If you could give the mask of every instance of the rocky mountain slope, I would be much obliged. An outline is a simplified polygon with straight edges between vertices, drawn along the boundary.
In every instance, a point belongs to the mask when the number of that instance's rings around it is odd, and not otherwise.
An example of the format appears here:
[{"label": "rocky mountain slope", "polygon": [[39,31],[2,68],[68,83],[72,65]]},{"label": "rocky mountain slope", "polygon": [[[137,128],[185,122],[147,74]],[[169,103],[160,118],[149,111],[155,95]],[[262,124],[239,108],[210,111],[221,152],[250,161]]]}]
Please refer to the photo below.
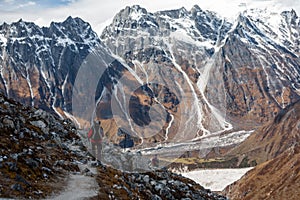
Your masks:
[{"label": "rocky mountain slope", "polygon": [[[192,181],[181,176],[165,171],[160,171],[144,173],[128,173],[119,171],[107,166],[99,166],[96,162],[92,162],[90,157],[80,138],[74,125],[68,120],[61,120],[44,111],[28,107],[7,98],[1,94],[0,97],[0,113],[1,117],[0,130],[1,134],[0,143],[0,197],[7,198],[45,199],[46,197],[52,199],[61,193],[68,189],[69,184],[68,180],[74,181],[80,181],[77,179],[70,179],[69,176],[81,176],[80,174],[95,177],[99,186],[99,191],[95,192],[99,196],[90,199],[171,199],[185,198],[221,200],[226,198],[222,196],[215,194]],[[97,167],[95,174],[91,171],[91,167]],[[77,190],[79,193],[82,186],[77,186]],[[80,168],[85,164],[88,168]],[[74,193],[71,197],[76,197]],[[95,191],[89,193],[94,194]]]},{"label": "rocky mountain slope", "polygon": [[299,190],[300,176],[300,166],[299,162],[300,156],[300,150],[299,146],[295,146],[290,148],[275,158],[260,165],[259,165],[244,175],[240,180],[229,186],[225,189],[224,193],[231,199],[243,199],[247,200],[258,199],[279,199],[289,199],[294,200],[298,199],[300,194]]},{"label": "rocky mountain slope", "polygon": [[236,149],[232,152],[237,152],[247,158],[247,161],[252,162],[262,163],[249,172],[241,179],[235,183],[227,187],[225,192],[233,199],[299,199],[300,168],[299,157],[300,148],[299,144],[300,124],[300,103],[299,101],[283,109],[271,123],[264,126],[246,140]]},{"label": "rocky mountain slope", "polygon": [[[170,102],[161,101],[168,115],[168,120],[160,119],[167,124],[161,128],[156,135],[156,140],[161,140],[167,137],[170,141],[179,139],[176,135],[179,131],[180,137],[186,139],[196,137],[207,133],[225,129],[231,126],[224,120],[225,106],[225,102],[221,101],[226,97],[224,91],[220,91],[220,95],[216,95],[216,99],[220,101],[220,111],[212,105],[207,99],[204,94],[208,80],[209,71],[205,69],[205,64],[210,65],[210,58],[214,55],[215,49],[224,39],[231,26],[230,23],[217,17],[216,14],[208,11],[203,11],[196,5],[190,12],[183,8],[176,10],[165,11],[154,13],[150,13],[145,9],[138,6],[127,7],[119,12],[113,20],[112,24],[107,27],[103,32],[101,38],[113,53],[124,59],[128,65],[132,67],[134,76],[139,78],[141,83],[153,89],[152,83],[157,83],[167,88],[175,95],[179,102],[179,105],[172,101],[176,110],[172,109],[167,105]],[[184,126],[188,121],[190,129],[183,130],[175,126],[180,123]],[[137,94],[138,105],[143,105],[144,98]],[[206,72],[205,77],[200,81],[199,75]],[[218,90],[219,84],[213,89]]]},{"label": "rocky mountain slope", "polygon": [[0,25],[0,89],[9,97],[18,99],[27,104],[51,111],[62,117],[70,117],[71,112],[82,126],[87,126],[92,118],[97,117],[102,120],[109,139],[118,144],[122,139],[118,133],[118,128],[122,128],[129,134],[136,145],[164,142],[183,142],[211,134],[235,130],[251,130],[273,118],[281,109],[299,99],[299,85],[300,70],[299,49],[300,21],[294,10],[276,13],[265,10],[250,10],[239,15],[235,22],[230,22],[209,11],[202,10],[199,6],[195,6],[189,11],[184,8],[174,10],[151,13],[139,6],[131,6],[122,10],[117,14],[110,25],[106,27],[99,39],[88,23],[78,18],[70,17],[62,23],[53,23],[48,27],[39,27],[32,23],[21,21]]},{"label": "rocky mountain slope", "polygon": [[81,141],[75,131],[75,126],[68,120],[63,121],[56,118],[44,111],[24,106],[23,105],[5,97],[1,93],[0,98],[0,113],[1,117],[0,130],[1,136],[0,141],[0,175],[1,179],[0,188],[0,197],[8,197],[39,198],[45,197],[51,193],[59,190],[61,186],[56,182],[63,182],[68,173],[79,171],[76,161],[80,161],[83,157],[79,155],[74,151],[70,149],[69,145],[74,144],[79,144]]},{"label": "rocky mountain slope", "polygon": [[99,167],[99,174],[97,178],[100,188],[98,197],[94,199],[155,199],[159,200],[164,199],[168,200],[179,199],[193,199],[222,200],[226,200],[227,198],[223,196],[213,193],[209,190],[204,189],[203,187],[197,184],[193,181],[182,176],[164,170],[156,171],[140,174],[136,173],[132,173],[128,174],[117,171],[111,168]]},{"label": "rocky mountain slope", "polygon": [[299,101],[295,103],[288,106],[284,109],[280,111],[278,115],[274,119],[274,120],[263,126],[256,131],[237,147],[231,151],[226,155],[231,156],[239,156],[243,161],[243,159],[249,163],[255,163],[260,164],[266,161],[273,159],[293,146],[298,145],[300,138],[300,118],[299,114],[300,108],[300,103]]},{"label": "rocky mountain slope", "polygon": [[[191,108],[189,115],[201,122],[198,126],[199,135],[228,129],[232,127],[250,129],[271,119],[283,108],[290,103],[299,99],[299,54],[298,50],[299,36],[299,19],[294,10],[281,13],[271,13],[266,10],[251,10],[240,14],[234,23],[229,22],[212,12],[205,11],[195,5],[189,12],[183,8],[175,10],[152,13],[138,6],[125,8],[117,14],[110,25],[103,31],[101,38],[113,53],[123,58],[133,68],[134,72],[144,83],[159,82],[176,91],[176,81],[186,82],[189,90],[187,95],[192,96],[187,104]],[[167,75],[166,70],[175,72],[178,76]],[[153,72],[164,75],[152,77]],[[170,115],[175,113],[168,111]]]},{"label": "rocky mountain slope", "polygon": [[64,116],[63,111],[71,112],[72,106],[72,91],[78,70],[81,64],[86,57],[96,46],[100,45],[100,41],[98,37],[92,30],[89,24],[78,18],[71,17],[60,23],[52,22],[49,27],[40,27],[30,22],[19,21],[11,24],[4,23],[0,27],[0,63],[1,68],[0,85],[1,90],[6,96],[19,100],[27,105],[36,106],[46,110],[54,112],[60,116]]}]

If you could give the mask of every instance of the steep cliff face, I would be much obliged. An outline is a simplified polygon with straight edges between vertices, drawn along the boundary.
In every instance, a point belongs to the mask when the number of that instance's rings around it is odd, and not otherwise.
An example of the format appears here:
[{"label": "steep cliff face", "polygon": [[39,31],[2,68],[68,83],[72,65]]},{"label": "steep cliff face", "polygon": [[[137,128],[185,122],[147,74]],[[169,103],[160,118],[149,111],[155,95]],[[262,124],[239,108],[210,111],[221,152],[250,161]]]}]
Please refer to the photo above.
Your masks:
[{"label": "steep cliff face", "polygon": [[[209,74],[212,69],[216,58],[215,53],[218,48],[222,45],[227,33],[231,27],[230,23],[220,18],[215,13],[201,10],[198,6],[194,6],[190,12],[183,8],[177,10],[163,11],[155,13],[149,13],[145,9],[138,6],[127,7],[118,13],[113,20],[112,24],[105,29],[101,36],[102,41],[109,47],[112,52],[125,60],[128,65],[132,68],[132,73],[144,84],[158,83],[166,88],[176,96],[180,105],[184,104],[180,111],[176,112],[166,109],[168,115],[171,120],[166,120],[166,125],[159,133],[168,135],[168,129],[165,127],[170,127],[171,132],[178,132],[174,125],[181,123],[186,126],[197,127],[196,131],[192,130],[178,131],[181,132],[195,132],[194,137],[230,128],[231,125],[226,121],[225,98],[222,82],[215,84],[214,89],[216,93],[214,104],[210,103],[205,95],[205,90],[208,88]],[[168,102],[162,102],[163,107],[167,107]],[[141,102],[145,99],[139,97],[137,101]],[[222,79],[222,76],[215,75],[216,78]],[[175,108],[177,103],[172,102]],[[181,136],[186,139],[189,136]]]},{"label": "steep cliff face", "polygon": [[41,27],[29,22],[20,21],[10,24],[4,24],[0,26],[0,63],[1,68],[0,77],[0,88],[7,96],[18,100],[29,105],[35,106],[55,112],[59,115],[63,115],[62,110],[69,112],[71,111],[72,95],[72,87],[76,78],[78,69],[85,58],[94,48],[101,44],[97,36],[92,30],[89,24],[78,18],[72,18],[70,17],[61,23],[51,23],[50,27]]},{"label": "steep cliff face", "polygon": [[[189,113],[200,121],[199,128],[201,133],[215,132],[219,130],[226,130],[231,127],[251,129],[270,120],[285,106],[299,99],[299,50],[298,46],[299,40],[299,19],[294,10],[281,13],[271,13],[265,10],[250,10],[241,14],[233,24],[219,17],[214,13],[202,10],[196,5],[189,11],[183,8],[175,10],[150,13],[138,6],[126,8],[118,13],[111,24],[104,31],[101,38],[113,53],[121,57],[131,66],[135,74],[144,82],[158,81],[158,77],[151,77],[154,70],[159,67],[165,69],[174,70],[187,82],[196,103],[190,106],[195,112]],[[155,73],[162,77],[159,81],[177,87],[174,77]]]},{"label": "steep cliff face", "polygon": [[[225,44],[222,49],[222,57],[226,59],[222,64],[224,68],[224,81],[226,89],[227,99],[227,104],[229,108],[229,112],[234,116],[243,117],[243,119],[259,122],[265,122],[273,118],[278,112],[282,108],[299,99],[299,54],[296,46],[299,41],[299,20],[294,11],[281,13],[281,14],[270,13],[254,10],[239,16],[235,26],[229,34]],[[275,17],[276,21],[272,21]]]}]

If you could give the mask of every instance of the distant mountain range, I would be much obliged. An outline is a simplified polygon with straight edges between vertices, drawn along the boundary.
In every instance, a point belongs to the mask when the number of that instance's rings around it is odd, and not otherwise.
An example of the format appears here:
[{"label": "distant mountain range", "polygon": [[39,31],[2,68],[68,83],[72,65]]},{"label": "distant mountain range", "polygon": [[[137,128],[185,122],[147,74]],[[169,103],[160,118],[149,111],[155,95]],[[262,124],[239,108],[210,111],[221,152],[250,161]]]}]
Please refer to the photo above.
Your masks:
[{"label": "distant mountain range", "polygon": [[[7,96],[54,113],[62,117],[71,117],[72,113],[83,128],[96,116],[103,121],[103,125],[111,140],[115,142],[120,141],[122,137],[117,134],[118,128],[122,128],[131,135],[136,144],[148,143],[185,141],[218,132],[238,130],[252,130],[273,118],[283,108],[299,99],[300,91],[300,54],[299,50],[300,36],[300,21],[294,10],[280,13],[270,13],[265,10],[249,10],[241,13],[234,22],[227,21],[213,12],[202,10],[199,6],[195,6],[189,11],[184,8],[173,10],[151,13],[139,6],[131,6],[118,12],[110,25],[106,27],[99,38],[88,23],[79,18],[70,17],[61,23],[51,23],[50,27],[41,27],[29,22],[20,21],[10,24],[3,23],[0,27],[0,90]],[[84,78],[88,73],[81,76],[82,69],[91,70],[90,74],[95,74],[90,64],[101,59],[102,63],[98,66],[101,72],[95,79],[96,88],[90,88],[82,84],[95,81],[88,77]],[[97,104],[97,112],[93,112],[86,104]],[[78,84],[79,77],[86,79]],[[74,107],[74,103],[81,106]]]}]

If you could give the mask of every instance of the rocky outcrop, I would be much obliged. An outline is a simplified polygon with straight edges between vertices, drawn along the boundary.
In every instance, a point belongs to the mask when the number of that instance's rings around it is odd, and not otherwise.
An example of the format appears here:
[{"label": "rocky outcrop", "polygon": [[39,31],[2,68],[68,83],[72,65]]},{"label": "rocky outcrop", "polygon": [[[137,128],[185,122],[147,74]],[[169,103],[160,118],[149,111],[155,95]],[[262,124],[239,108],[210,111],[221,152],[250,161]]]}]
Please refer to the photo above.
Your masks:
[{"label": "rocky outcrop", "polygon": [[83,157],[79,155],[76,151],[71,150],[70,144],[81,144],[81,139],[77,136],[74,124],[67,120],[60,120],[48,113],[44,111],[28,107],[0,95],[0,120],[1,118],[0,129],[1,134],[0,143],[0,175],[1,179],[0,188],[0,197],[27,198],[32,198],[36,199],[45,197],[55,191],[60,190],[61,185],[56,185],[56,182],[62,182],[69,172],[75,172],[79,171],[76,161],[80,161]]},{"label": "rocky outcrop", "polygon": [[159,200],[164,199],[168,200],[179,199],[196,199],[219,200],[226,200],[227,198],[223,196],[213,193],[209,190],[205,189],[191,180],[164,170],[160,171],[149,172],[144,174],[134,173],[126,174],[128,173],[122,173],[113,169],[104,167],[99,167],[99,174],[97,178],[99,183],[99,188],[100,188],[98,197],[94,199],[107,199],[111,198],[124,199],[152,199]]}]

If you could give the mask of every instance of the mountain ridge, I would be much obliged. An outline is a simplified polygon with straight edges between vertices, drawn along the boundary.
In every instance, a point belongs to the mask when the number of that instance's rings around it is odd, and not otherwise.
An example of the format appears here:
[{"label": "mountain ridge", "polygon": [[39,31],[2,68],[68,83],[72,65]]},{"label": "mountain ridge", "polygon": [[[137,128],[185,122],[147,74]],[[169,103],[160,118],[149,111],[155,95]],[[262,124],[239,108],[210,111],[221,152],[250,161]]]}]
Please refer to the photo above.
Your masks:
[{"label": "mountain ridge", "polygon": [[[100,41],[97,36],[92,30],[89,24],[78,18],[68,17],[65,22],[57,23],[51,23],[49,27],[40,27],[32,23],[21,21],[17,22],[10,25],[6,24],[1,25],[1,32],[2,38],[7,37],[6,42],[2,44],[1,55],[2,68],[1,73],[2,91],[8,96],[20,99],[24,103],[42,107],[47,110],[51,110],[59,115],[64,114],[56,111],[56,107],[60,107],[69,112],[71,111],[71,97],[62,98],[64,91],[73,94],[69,84],[74,84],[76,76],[76,68],[79,68],[82,61],[90,52],[90,46],[100,45]],[[15,83],[9,79],[10,74],[15,74],[19,81],[24,83],[21,91],[17,88]],[[26,98],[19,96],[26,93]],[[72,23],[71,27],[68,23]],[[31,78],[32,74],[35,78]],[[62,84],[67,81],[68,83]],[[76,27],[78,25],[82,26]]]},{"label": "mountain ridge", "polygon": [[[299,65],[297,56],[288,50],[288,47],[277,43],[265,37],[265,33],[259,31],[253,20],[246,13],[240,15],[236,25],[227,24],[227,36],[223,40],[219,54],[212,58],[218,48],[213,46],[216,42],[217,37],[215,34],[220,27],[216,26],[214,32],[206,28],[198,29],[208,31],[207,34],[212,34],[213,42],[207,41],[203,43],[197,43],[191,35],[195,29],[188,26],[178,25],[179,29],[171,29],[177,24],[176,19],[179,14],[175,15],[173,23],[170,17],[164,23],[163,16],[159,16],[159,12],[147,14],[152,20],[150,24],[161,24],[160,26],[136,27],[139,20],[130,18],[130,6],[119,12],[120,16],[124,12],[128,13],[120,24],[117,18],[117,14],[112,24],[105,29],[101,37],[103,41],[112,51],[130,62],[138,59],[134,55],[134,48],[125,45],[133,43],[139,53],[141,48],[143,48],[152,44],[157,44],[156,48],[163,51],[163,56],[172,60],[173,56],[178,65],[183,66],[184,71],[193,82],[203,83],[200,79],[204,79],[204,85],[206,77],[201,77],[201,74],[207,75],[211,75],[213,71],[220,71],[219,78],[223,76],[223,87],[226,87],[226,102],[221,102],[221,105],[226,107],[228,113],[231,112],[233,117],[246,115],[245,120],[251,118],[252,123],[263,123],[273,118],[280,109],[295,99],[299,98],[298,83],[299,69],[292,66],[285,66],[291,61],[295,67]],[[188,15],[186,9],[177,9],[179,10],[165,11],[165,13],[173,12],[175,13],[185,12],[183,19]],[[287,76],[282,73],[282,69],[278,64],[284,66],[287,71],[291,76]],[[269,113],[265,111],[266,106],[271,106],[275,114]],[[200,18],[199,24],[209,24],[208,19]],[[150,33],[149,39],[145,39],[144,32],[137,29],[146,30]],[[250,77],[256,81],[247,85],[248,80],[242,77]],[[280,58],[277,54],[287,54],[287,61]],[[194,58],[189,55],[197,54],[199,62],[193,62]],[[216,93],[210,94],[209,88],[204,95],[216,97]],[[220,101],[214,102],[215,98],[210,98],[214,106],[220,105]],[[200,9],[196,9],[194,16],[205,12]],[[122,33],[114,32],[115,28],[117,29],[123,27]],[[233,67],[241,70],[236,72],[227,70]],[[137,61],[142,62],[141,66],[145,65],[143,62],[149,63],[149,59]],[[195,86],[195,90],[202,89],[206,86]],[[210,61],[218,63],[213,63],[213,69],[208,66]],[[155,36],[152,29],[159,30],[156,34],[160,37]],[[237,88],[240,96],[234,96]],[[218,87],[213,82],[212,90]],[[274,58],[269,58],[272,53],[277,56]],[[222,19],[216,19],[220,26]],[[147,16],[144,8],[142,16]],[[131,23],[135,24],[134,28],[130,28]],[[257,42],[253,37],[257,37],[260,41]],[[261,104],[263,108],[257,106],[254,104]],[[117,41],[127,41],[125,44]],[[280,81],[275,81],[275,77],[280,79]],[[167,46],[169,42],[174,46]],[[220,68],[220,65],[224,65],[224,69]],[[247,65],[245,69],[240,66]],[[175,51],[175,56],[170,53]],[[235,80],[230,80],[233,75]],[[245,87],[240,87],[246,82]],[[207,65],[208,70],[204,71]],[[167,27],[167,32],[163,30]],[[274,45],[279,50],[274,49]],[[177,53],[178,48],[181,52]],[[262,102],[258,99],[264,99]],[[240,108],[235,111],[236,107]],[[189,51],[193,48],[193,52]],[[263,55],[263,59],[259,58]]]},{"label": "mountain ridge", "polygon": [[[69,17],[63,22],[50,24],[49,28],[45,27],[41,28],[22,21],[9,25],[4,23],[1,27],[1,81],[0,88],[9,96],[20,99],[25,103],[53,111],[60,116],[68,116],[72,111],[72,94],[78,70],[90,54],[106,55],[120,64],[122,72],[107,70],[102,78],[108,83],[101,82],[95,95],[98,105],[106,105],[98,112],[107,114],[96,116],[103,120],[111,118],[112,108],[101,98],[102,94],[121,100],[115,93],[121,88],[125,93],[129,90],[119,84],[124,80],[118,75],[125,74],[136,80],[140,86],[149,84],[158,77],[157,82],[170,91],[161,97],[166,99],[166,95],[176,95],[180,103],[179,96],[189,96],[184,108],[173,98],[162,104],[163,108],[159,114],[166,113],[155,126],[158,132],[156,137],[150,138],[149,142],[161,142],[176,138],[178,132],[191,132],[191,135],[182,135],[186,139],[196,138],[219,131],[238,130],[251,130],[273,118],[280,109],[299,99],[299,62],[297,46],[299,31],[294,25],[300,22],[294,11],[283,12],[279,17],[284,17],[276,27],[266,24],[243,12],[234,24],[219,17],[216,13],[202,10],[199,6],[195,6],[189,11],[183,8],[175,10],[151,13],[139,6],[125,7],[114,18],[112,24],[106,27],[99,39],[88,23],[78,18]],[[153,104],[142,103],[149,95],[141,94],[142,90],[137,90],[132,101],[137,107],[130,111],[132,116],[138,116],[141,109],[151,109]],[[196,128],[187,131],[181,130],[178,122],[184,123],[189,119]],[[292,33],[290,39],[278,42],[274,36],[278,37],[285,32]],[[251,10],[252,15],[264,15],[269,16],[270,14]],[[103,53],[95,53],[92,49],[103,49]],[[125,116],[122,121],[135,120]],[[189,94],[181,93],[187,89]],[[22,87],[16,87],[20,81]],[[154,100],[150,94],[150,103]],[[239,123],[241,118],[245,124]],[[156,78],[154,74],[161,74]],[[116,128],[109,129],[115,132]],[[131,130],[132,126],[125,129]],[[110,63],[106,63],[106,69]],[[127,107],[122,109],[128,111]]]}]

